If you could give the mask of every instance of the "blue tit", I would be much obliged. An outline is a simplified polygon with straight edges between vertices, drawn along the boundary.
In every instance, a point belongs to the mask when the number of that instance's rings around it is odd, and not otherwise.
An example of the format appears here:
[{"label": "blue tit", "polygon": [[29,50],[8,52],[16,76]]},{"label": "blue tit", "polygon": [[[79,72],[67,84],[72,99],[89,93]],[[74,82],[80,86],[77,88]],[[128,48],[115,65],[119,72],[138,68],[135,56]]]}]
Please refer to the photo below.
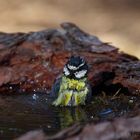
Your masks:
[{"label": "blue tit", "polygon": [[88,66],[85,60],[82,58],[78,56],[72,56],[65,65],[63,69],[63,73],[61,77],[62,78],[57,79],[52,88],[51,93],[52,96],[55,97],[53,104],[55,106],[73,106],[84,105],[88,102],[90,101],[92,94],[91,90],[90,85],[88,82],[87,76],[88,72]]}]

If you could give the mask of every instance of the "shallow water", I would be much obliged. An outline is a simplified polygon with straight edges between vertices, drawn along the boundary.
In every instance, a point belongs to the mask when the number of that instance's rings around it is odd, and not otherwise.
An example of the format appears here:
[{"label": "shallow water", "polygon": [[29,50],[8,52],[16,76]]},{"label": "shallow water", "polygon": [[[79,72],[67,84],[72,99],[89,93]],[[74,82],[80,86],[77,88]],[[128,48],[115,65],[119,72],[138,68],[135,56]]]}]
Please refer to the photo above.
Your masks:
[{"label": "shallow water", "polygon": [[114,100],[110,100],[109,99],[107,103],[102,100],[103,99],[94,98],[93,102],[85,107],[65,108],[67,107],[55,107],[51,106],[51,100],[48,96],[47,94],[33,93],[34,94],[15,95],[9,96],[5,95],[1,95],[0,98],[0,139],[4,140],[4,139],[8,140],[9,139],[10,140],[17,137],[22,134],[23,134],[28,131],[38,129],[42,129],[48,134],[46,135],[50,135],[54,134],[62,129],[67,127],[77,122],[86,123],[86,122],[95,121],[101,121],[107,119],[113,118],[119,116],[121,116],[125,114],[131,110],[133,106],[133,104],[129,105],[128,100],[119,101],[118,99]]}]

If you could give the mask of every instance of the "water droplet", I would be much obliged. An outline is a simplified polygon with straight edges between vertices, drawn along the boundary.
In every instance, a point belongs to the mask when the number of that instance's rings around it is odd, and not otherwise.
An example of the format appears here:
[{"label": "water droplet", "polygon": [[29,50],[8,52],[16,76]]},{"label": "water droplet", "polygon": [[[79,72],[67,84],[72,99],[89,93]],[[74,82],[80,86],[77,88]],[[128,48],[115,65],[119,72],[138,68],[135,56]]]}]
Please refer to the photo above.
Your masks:
[{"label": "water droplet", "polygon": [[33,94],[32,98],[35,100],[39,97],[35,94]]},{"label": "water droplet", "polygon": [[9,88],[11,91],[13,89],[11,85]]},{"label": "water droplet", "polygon": [[92,116],[89,118],[93,119],[95,117]]},{"label": "water droplet", "polygon": [[46,127],[51,128],[51,126],[49,125]]},{"label": "water droplet", "polygon": [[131,98],[129,101],[129,103],[133,103],[134,102]]}]

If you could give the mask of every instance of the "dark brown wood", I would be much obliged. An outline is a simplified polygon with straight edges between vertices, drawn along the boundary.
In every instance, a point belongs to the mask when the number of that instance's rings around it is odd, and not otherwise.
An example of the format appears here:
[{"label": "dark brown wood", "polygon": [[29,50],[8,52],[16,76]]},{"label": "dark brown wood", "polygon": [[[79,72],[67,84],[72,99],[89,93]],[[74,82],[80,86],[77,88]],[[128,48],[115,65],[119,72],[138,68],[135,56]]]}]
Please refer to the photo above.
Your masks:
[{"label": "dark brown wood", "polygon": [[0,33],[0,91],[4,93],[10,89],[15,92],[36,91],[46,92],[46,91],[50,90],[54,81],[62,72],[63,67],[66,62],[71,55],[79,55],[86,58],[89,65],[90,71],[88,76],[90,82],[93,87],[100,86],[101,84],[108,85],[120,84],[121,86],[126,88],[130,93],[136,94],[140,94],[140,63],[139,59],[135,57],[119,51],[118,48],[113,46],[108,43],[105,43],[98,39],[97,37],[84,32],[80,28],[75,25],[71,23],[64,23],[61,25],[62,29],[49,29],[41,31],[28,33],[16,33],[10,34],[4,33]]}]

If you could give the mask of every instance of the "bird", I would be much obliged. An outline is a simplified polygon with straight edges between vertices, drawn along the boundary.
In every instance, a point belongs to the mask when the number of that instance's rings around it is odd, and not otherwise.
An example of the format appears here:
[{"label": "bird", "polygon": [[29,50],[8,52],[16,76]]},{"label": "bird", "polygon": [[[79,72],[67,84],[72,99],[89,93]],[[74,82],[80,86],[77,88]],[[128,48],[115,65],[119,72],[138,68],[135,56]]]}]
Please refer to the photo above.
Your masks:
[{"label": "bird", "polygon": [[54,99],[52,105],[57,106],[73,106],[86,105],[86,103],[90,102],[92,96],[92,92],[90,84],[89,84],[87,76],[89,71],[87,63],[82,57],[78,56],[71,56],[67,62],[64,66],[62,76],[56,80],[52,87],[51,92],[51,94]]}]

